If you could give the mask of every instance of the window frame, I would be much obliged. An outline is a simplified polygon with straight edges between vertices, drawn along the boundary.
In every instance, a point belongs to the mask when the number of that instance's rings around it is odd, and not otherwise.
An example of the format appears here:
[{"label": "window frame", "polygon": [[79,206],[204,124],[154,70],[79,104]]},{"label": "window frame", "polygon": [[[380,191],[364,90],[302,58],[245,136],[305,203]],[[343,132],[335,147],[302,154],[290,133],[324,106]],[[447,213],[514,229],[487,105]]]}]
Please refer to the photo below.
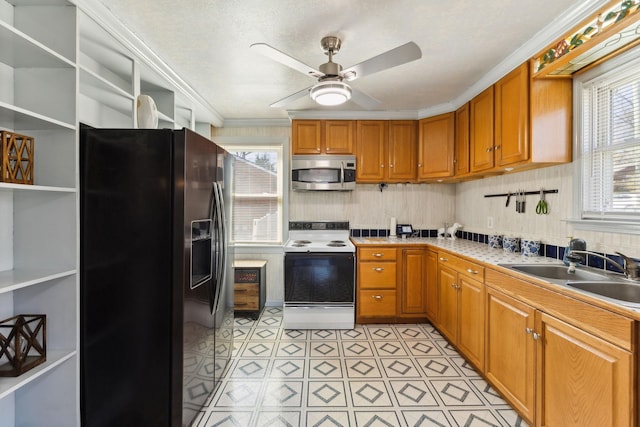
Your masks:
[{"label": "window frame", "polygon": [[583,83],[590,81],[614,70],[624,71],[633,68],[638,69],[640,65],[640,46],[639,46],[593,67],[584,72],[575,74],[573,78],[573,102],[574,116],[573,131],[574,137],[573,150],[574,154],[573,165],[573,190],[574,196],[573,201],[572,218],[566,219],[575,229],[591,231],[640,235],[640,220],[612,218],[584,218],[583,199],[584,195],[583,178],[582,130],[583,122]]},{"label": "window frame", "polygon": [[[260,241],[236,240],[232,231],[229,235],[231,244],[235,247],[282,247],[285,235],[284,230],[284,226],[288,221],[288,212],[286,208],[288,205],[287,181],[289,165],[288,162],[289,154],[288,149],[289,143],[289,139],[284,137],[224,137],[214,137],[214,142],[228,151],[231,156],[233,152],[240,151],[278,151],[279,155],[278,187],[279,203],[277,239],[273,241]],[[230,208],[231,216],[230,221],[233,222],[233,201]],[[232,201],[235,197],[235,193],[231,195]],[[233,230],[233,223],[229,229]]]}]

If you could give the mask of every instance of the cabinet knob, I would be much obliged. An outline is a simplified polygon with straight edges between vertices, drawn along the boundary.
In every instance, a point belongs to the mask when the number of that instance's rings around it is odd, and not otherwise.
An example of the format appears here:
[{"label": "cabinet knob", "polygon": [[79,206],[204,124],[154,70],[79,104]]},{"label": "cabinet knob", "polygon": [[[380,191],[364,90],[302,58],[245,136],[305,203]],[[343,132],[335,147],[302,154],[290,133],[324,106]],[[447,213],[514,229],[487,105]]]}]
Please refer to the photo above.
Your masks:
[{"label": "cabinet knob", "polygon": [[316,151],[320,152],[322,150],[320,148],[316,148]]},{"label": "cabinet knob", "polygon": [[380,167],[383,168],[384,168],[384,164],[381,164]]},{"label": "cabinet knob", "polygon": [[385,269],[382,267],[376,267],[371,269],[375,270],[373,271],[380,272],[381,272]]},{"label": "cabinet knob", "polygon": [[478,274],[478,271],[477,270],[469,269],[471,268],[467,269],[467,272],[471,274]]},{"label": "cabinet knob", "polygon": [[501,147],[501,145],[496,145],[494,148],[494,150],[499,150]]},{"label": "cabinet knob", "polygon": [[418,165],[418,168],[422,168],[422,164],[420,162]]},{"label": "cabinet knob", "polygon": [[540,339],[540,335],[538,333],[534,332],[533,331],[532,336],[534,340],[538,340]]},{"label": "cabinet knob", "polygon": [[390,164],[389,167],[392,168],[394,167],[393,164]]},{"label": "cabinet knob", "polygon": [[441,257],[438,259],[443,262],[447,262],[448,260],[447,258]]},{"label": "cabinet knob", "polygon": [[380,300],[384,297],[381,295],[372,295],[372,298],[376,300]]},{"label": "cabinet knob", "polygon": [[526,327],[525,330],[526,334],[530,334],[534,331],[530,328]]},{"label": "cabinet knob", "polygon": [[493,147],[488,147],[486,150],[486,152],[491,152],[493,149]]},{"label": "cabinet knob", "polygon": [[376,253],[371,255],[374,255],[372,256],[378,257],[382,257],[385,255],[382,253]]}]

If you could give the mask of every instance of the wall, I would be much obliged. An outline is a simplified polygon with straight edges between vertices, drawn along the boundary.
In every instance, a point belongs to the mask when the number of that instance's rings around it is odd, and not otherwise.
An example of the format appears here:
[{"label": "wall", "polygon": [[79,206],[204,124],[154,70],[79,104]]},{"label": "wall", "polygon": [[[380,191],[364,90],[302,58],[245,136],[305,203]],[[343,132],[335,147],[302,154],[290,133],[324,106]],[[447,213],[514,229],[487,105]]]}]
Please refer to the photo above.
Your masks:
[{"label": "wall", "polygon": [[[573,165],[569,164],[524,172],[514,173],[457,184],[455,204],[456,220],[465,225],[465,230],[488,234],[508,234],[526,238],[540,239],[543,243],[564,246],[568,243],[569,236],[585,238],[589,250],[607,253],[618,251],[635,258],[640,258],[640,236],[631,234],[604,233],[574,229],[573,225],[565,220],[571,218],[574,198],[573,183]],[[506,198],[485,198],[484,194],[491,194],[511,192],[521,189],[528,191],[540,190],[540,188],[560,190],[558,194],[548,194],[549,215],[536,215],[535,209],[539,196],[527,196],[525,214],[515,212],[515,200],[512,196],[510,206],[505,208]],[[487,216],[492,216],[494,220],[493,230],[487,227]]]},{"label": "wall", "polygon": [[356,190],[349,192],[290,192],[289,214],[291,220],[349,220],[351,229],[388,229],[391,217],[395,217],[398,223],[411,223],[415,229],[436,229],[442,227],[445,221],[453,223],[455,204],[455,185],[449,184],[390,184],[381,192],[377,184],[356,184]]}]

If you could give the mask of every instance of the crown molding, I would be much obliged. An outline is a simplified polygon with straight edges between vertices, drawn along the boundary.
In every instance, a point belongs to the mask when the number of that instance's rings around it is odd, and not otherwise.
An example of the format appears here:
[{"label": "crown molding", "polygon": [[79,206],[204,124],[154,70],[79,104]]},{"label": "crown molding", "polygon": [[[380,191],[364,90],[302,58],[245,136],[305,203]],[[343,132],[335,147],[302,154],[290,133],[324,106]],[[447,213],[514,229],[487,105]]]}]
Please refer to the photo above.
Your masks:
[{"label": "crown molding", "polygon": [[288,117],[284,119],[225,119],[222,127],[229,128],[235,128],[258,127],[291,127],[291,121]]},{"label": "crown molding", "polygon": [[496,66],[471,86],[457,98],[450,103],[457,109],[477,95],[524,62],[529,60],[540,51],[563,35],[568,31],[596,12],[599,8],[607,4],[610,0],[585,0],[576,5],[573,9],[557,17],[537,33],[528,41],[519,47]]},{"label": "crown molding", "polygon": [[594,13],[601,7],[607,4],[609,0],[586,0],[579,2],[570,10],[556,18],[479,79],[459,96],[449,102],[418,110],[386,111],[363,111],[295,110],[287,111],[289,119],[225,119],[187,83],[183,80],[142,41],[116,18],[106,6],[97,0],[69,0],[108,31],[120,42],[134,53],[139,59],[197,103],[203,107],[211,123],[217,127],[290,126],[290,119],[418,119],[453,111],[493,84],[509,72],[532,57],[545,47]]},{"label": "crown molding", "polygon": [[328,110],[294,110],[290,111],[287,111],[291,119],[328,119],[361,120],[387,120],[418,119],[417,111],[411,110],[385,111],[356,111],[336,110],[332,111]]}]

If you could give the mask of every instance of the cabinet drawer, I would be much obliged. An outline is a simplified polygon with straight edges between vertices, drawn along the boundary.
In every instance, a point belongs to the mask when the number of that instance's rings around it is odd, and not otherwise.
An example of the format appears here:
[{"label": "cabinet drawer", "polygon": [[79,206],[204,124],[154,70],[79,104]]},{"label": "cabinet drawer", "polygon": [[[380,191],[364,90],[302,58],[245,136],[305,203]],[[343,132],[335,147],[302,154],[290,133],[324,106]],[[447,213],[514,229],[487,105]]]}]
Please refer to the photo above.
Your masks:
[{"label": "cabinet drawer", "polygon": [[378,289],[383,288],[392,289],[396,288],[396,262],[381,262],[377,263],[371,262],[359,262],[358,277],[359,289]]},{"label": "cabinet drawer", "polygon": [[391,248],[375,247],[373,248],[360,248],[358,251],[359,260],[365,261],[369,260],[390,261],[396,261],[396,248]]},{"label": "cabinet drawer", "polygon": [[484,281],[484,267],[478,264],[466,260],[450,254],[442,252],[438,254],[438,263],[441,265],[445,265],[453,269],[457,272],[479,281]]},{"label": "cabinet drawer", "polygon": [[236,283],[234,286],[234,310],[259,310],[259,284],[255,283],[250,284],[242,283]]},{"label": "cabinet drawer", "polygon": [[395,316],[396,312],[396,291],[385,290],[373,291],[360,291],[358,294],[359,297],[357,303],[359,316],[370,317]]}]

